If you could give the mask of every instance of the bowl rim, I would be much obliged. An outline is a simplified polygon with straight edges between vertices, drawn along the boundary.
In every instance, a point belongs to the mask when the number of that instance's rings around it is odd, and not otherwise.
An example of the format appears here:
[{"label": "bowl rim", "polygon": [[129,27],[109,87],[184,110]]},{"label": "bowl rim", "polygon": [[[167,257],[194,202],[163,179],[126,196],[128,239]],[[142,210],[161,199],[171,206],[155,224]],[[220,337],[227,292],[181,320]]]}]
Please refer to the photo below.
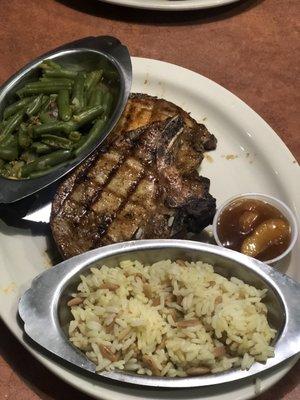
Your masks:
[{"label": "bowl rim", "polygon": [[30,179],[10,179],[0,176],[0,182],[1,186],[0,195],[0,203],[12,203],[21,200],[38,192],[60,179],[89,157],[100,145],[109,134],[117,123],[126,105],[130,92],[132,80],[132,68],[130,55],[127,47],[117,38],[110,36],[90,36],[67,43],[38,56],[22,67],[5,81],[0,87],[0,104],[9,94],[14,91],[19,81],[36,69],[40,63],[46,59],[54,59],[60,56],[76,53],[85,52],[93,53],[105,58],[117,70],[120,80],[120,90],[119,97],[116,103],[115,108],[107,122],[105,129],[100,138],[83,151],[75,158],[63,163],[42,176]]},{"label": "bowl rim", "polygon": [[[221,214],[228,205],[239,199],[246,198],[251,198],[259,200],[264,201],[276,208],[286,217],[290,225],[291,231],[291,236],[290,243],[286,250],[278,256],[268,260],[263,261],[264,263],[269,264],[273,264],[281,260],[287,256],[292,250],[295,244],[298,237],[298,227],[296,218],[289,206],[281,200],[271,195],[262,193],[254,192],[247,192],[235,195],[231,197],[224,202],[218,207],[212,223],[213,236],[218,246],[224,247],[219,239],[217,228],[218,221]],[[280,208],[277,208],[276,205],[279,205]]]},{"label": "bowl rim", "polygon": [[[211,376],[176,378],[133,376],[118,372],[100,373],[100,377],[130,384],[160,387],[175,387],[179,388],[207,386],[239,380],[259,373],[275,366],[300,351],[300,313],[298,305],[298,300],[300,293],[300,285],[286,275],[260,261],[229,249],[211,244],[186,240],[170,239],[153,239],[118,243],[95,249],[64,261],[49,270],[44,271],[32,281],[31,286],[22,297],[19,304],[19,314],[24,323],[24,330],[29,337],[53,355],[58,356],[64,362],[70,363],[90,373],[95,373],[95,365],[84,356],[80,351],[76,351],[62,332],[58,317],[58,305],[62,295],[68,284],[73,277],[77,276],[96,262],[100,262],[107,257],[125,254],[128,258],[136,250],[143,252],[154,250],[162,251],[167,248],[209,253],[216,257],[224,257],[229,261],[237,262],[250,270],[268,284],[281,300],[285,319],[285,324],[281,333],[276,342],[275,357],[268,359],[265,364],[255,363],[249,371],[228,371],[224,374],[215,374]],[[43,335],[43,327],[47,323],[49,335]]]}]

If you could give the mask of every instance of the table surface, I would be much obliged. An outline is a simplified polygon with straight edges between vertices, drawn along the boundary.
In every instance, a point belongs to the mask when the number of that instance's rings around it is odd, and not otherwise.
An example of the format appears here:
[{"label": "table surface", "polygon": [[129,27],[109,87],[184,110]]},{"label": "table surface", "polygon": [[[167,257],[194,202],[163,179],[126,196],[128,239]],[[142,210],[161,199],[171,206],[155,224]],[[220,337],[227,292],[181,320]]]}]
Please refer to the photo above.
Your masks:
[{"label": "table surface", "polygon": [[[159,12],[118,7],[91,0],[56,1],[52,0],[1,1],[0,26],[1,54],[0,73],[0,84],[23,65],[40,54],[67,42],[90,35],[114,35],[127,45],[132,55],[157,59],[180,65],[197,72],[217,82],[231,91],[243,100],[267,121],[283,140],[299,162],[300,156],[299,69],[299,20],[300,0],[250,0],[215,9],[188,12]],[[88,400],[89,397],[72,388],[44,368],[22,347],[0,320],[0,400],[16,400],[59,399]],[[300,361],[277,385],[258,397],[259,400],[300,399]]]}]

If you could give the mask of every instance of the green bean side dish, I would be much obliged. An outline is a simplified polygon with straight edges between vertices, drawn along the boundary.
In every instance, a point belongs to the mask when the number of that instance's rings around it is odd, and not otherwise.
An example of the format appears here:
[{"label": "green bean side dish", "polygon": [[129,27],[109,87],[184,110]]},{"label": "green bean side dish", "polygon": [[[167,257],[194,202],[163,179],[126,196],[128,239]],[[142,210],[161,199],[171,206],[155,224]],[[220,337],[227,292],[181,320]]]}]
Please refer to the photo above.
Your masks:
[{"label": "green bean side dish", "polygon": [[13,179],[35,178],[43,175],[62,164],[76,157],[99,137],[112,109],[113,99],[112,90],[105,81],[103,70],[83,71],[78,72],[64,68],[51,60],[46,60],[39,65],[42,71],[41,77],[37,81],[29,83],[15,93],[19,100],[5,108],[0,123],[0,175]]}]

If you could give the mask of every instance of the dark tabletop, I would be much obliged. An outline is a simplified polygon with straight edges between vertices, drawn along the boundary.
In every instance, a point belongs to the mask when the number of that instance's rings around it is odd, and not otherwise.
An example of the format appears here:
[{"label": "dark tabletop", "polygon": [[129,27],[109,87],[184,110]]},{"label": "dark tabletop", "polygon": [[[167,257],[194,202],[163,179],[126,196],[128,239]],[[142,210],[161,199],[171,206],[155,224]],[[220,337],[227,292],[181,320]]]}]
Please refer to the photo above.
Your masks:
[{"label": "dark tabletop", "polygon": [[[0,84],[23,65],[40,54],[67,42],[90,35],[114,35],[128,45],[131,55],[157,59],[180,65],[197,72],[217,82],[231,91],[243,100],[267,121],[293,153],[296,160],[300,161],[300,115],[299,111],[300,75],[299,18],[300,0],[254,0],[242,1],[225,7],[203,11],[179,12],[158,12],[117,7],[92,0],[55,1],[51,0],[2,0],[0,6],[0,39],[1,43]],[[88,397],[74,389],[49,372],[30,355],[16,340],[0,320],[0,400],[46,400],[59,399],[88,400]],[[276,385],[257,399],[261,400],[300,400],[300,362]]]}]

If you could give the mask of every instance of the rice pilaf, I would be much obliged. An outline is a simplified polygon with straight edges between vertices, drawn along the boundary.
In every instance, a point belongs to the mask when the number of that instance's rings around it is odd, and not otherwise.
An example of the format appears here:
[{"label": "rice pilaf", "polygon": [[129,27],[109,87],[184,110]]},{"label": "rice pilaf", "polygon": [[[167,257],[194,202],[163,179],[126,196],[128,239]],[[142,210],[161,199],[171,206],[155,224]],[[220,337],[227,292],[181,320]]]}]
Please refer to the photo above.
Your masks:
[{"label": "rice pilaf", "polygon": [[228,279],[214,272],[213,266],[200,262],[192,262],[163,260],[151,265],[143,265],[137,261],[125,260],[113,269],[104,265],[100,268],[92,267],[88,276],[82,276],[78,291],[68,303],[71,308],[73,319],[69,325],[69,336],[72,343],[86,354],[89,359],[95,363],[97,372],[118,369],[142,374],[173,377],[180,377],[220,372],[236,366],[248,370],[255,361],[263,362],[274,355],[274,349],[270,344],[276,333],[269,325],[267,318],[267,306],[261,301],[268,291],[255,288],[234,277]]}]

